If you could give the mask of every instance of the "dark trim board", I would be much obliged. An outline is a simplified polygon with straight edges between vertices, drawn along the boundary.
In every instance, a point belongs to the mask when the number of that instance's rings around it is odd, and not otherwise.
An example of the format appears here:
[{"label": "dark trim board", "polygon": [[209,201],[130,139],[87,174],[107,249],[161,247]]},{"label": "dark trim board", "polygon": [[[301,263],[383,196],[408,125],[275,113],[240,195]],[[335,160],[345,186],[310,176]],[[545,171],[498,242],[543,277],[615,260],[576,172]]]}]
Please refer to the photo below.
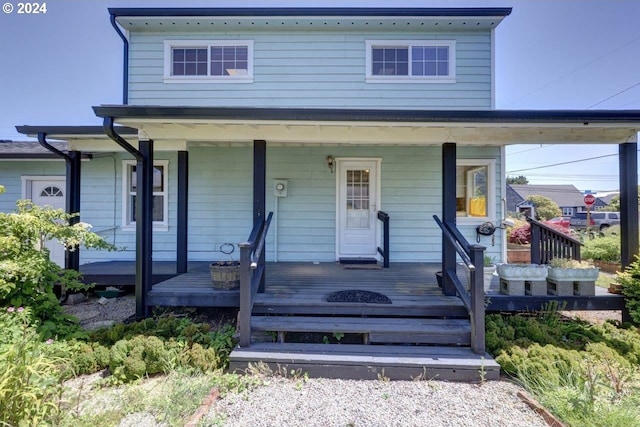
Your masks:
[{"label": "dark trim board", "polygon": [[119,17],[504,17],[509,15],[513,9],[492,7],[482,8],[339,8],[294,8],[296,7],[286,8],[279,8],[108,8],[109,13],[113,16]]},{"label": "dark trim board", "polygon": [[143,119],[147,118],[208,120],[266,120],[270,121],[287,120],[302,121],[375,122],[441,123],[495,123],[516,124],[524,126],[531,124],[548,123],[575,124],[583,127],[597,123],[615,124],[621,126],[640,127],[640,110],[398,110],[290,108],[238,107],[149,106],[131,105],[102,105],[93,107],[95,114],[100,117],[127,118]]},{"label": "dark trim board", "polygon": [[313,377],[352,379],[374,379],[387,378],[393,380],[431,379],[453,381],[476,382],[499,379],[500,367],[489,354],[478,355],[465,347],[370,345],[335,344],[255,343],[249,348],[235,348],[231,354],[229,371],[243,373],[253,361],[259,360],[276,372],[282,369],[299,371]]}]

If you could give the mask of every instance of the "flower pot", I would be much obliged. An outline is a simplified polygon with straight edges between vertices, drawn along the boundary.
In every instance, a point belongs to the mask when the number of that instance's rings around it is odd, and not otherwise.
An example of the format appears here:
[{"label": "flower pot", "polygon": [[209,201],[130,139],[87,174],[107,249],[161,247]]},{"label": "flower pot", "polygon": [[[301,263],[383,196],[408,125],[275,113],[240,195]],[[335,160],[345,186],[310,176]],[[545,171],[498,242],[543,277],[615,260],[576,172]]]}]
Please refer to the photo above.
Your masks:
[{"label": "flower pot", "polygon": [[594,260],[593,262],[595,266],[600,268],[601,271],[609,273],[614,274],[617,272],[621,272],[622,268],[620,263],[607,262],[607,261]]},{"label": "flower pot", "polygon": [[240,282],[240,267],[239,262],[216,262],[210,264],[210,272],[214,289],[223,290],[229,290],[238,289]]},{"label": "flower pot", "polygon": [[548,266],[544,265],[530,264],[502,264],[497,267],[498,274],[502,279],[509,280],[541,281],[546,280],[548,273]]},{"label": "flower pot", "polygon": [[493,279],[493,274],[495,273],[496,269],[496,265],[492,265],[488,266],[484,266],[483,271],[484,289],[485,293],[489,291],[491,283]]},{"label": "flower pot", "polygon": [[549,267],[548,272],[548,278],[557,281],[596,281],[599,275],[599,268],[575,268],[553,267]]},{"label": "flower pot", "polygon": [[512,245],[508,245],[507,254],[507,259],[508,263],[518,263],[531,264],[531,250],[530,246]]}]

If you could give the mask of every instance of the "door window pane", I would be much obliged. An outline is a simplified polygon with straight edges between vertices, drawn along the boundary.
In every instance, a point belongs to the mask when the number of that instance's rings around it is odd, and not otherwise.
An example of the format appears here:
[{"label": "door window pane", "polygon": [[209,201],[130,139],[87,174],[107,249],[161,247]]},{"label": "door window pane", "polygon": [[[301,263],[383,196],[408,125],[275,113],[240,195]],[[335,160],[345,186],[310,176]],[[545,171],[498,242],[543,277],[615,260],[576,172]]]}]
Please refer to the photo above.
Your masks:
[{"label": "door window pane", "polygon": [[351,229],[356,228],[370,228],[370,199],[369,195],[370,175],[369,170],[347,170],[346,195],[346,203],[347,211],[346,226]]}]

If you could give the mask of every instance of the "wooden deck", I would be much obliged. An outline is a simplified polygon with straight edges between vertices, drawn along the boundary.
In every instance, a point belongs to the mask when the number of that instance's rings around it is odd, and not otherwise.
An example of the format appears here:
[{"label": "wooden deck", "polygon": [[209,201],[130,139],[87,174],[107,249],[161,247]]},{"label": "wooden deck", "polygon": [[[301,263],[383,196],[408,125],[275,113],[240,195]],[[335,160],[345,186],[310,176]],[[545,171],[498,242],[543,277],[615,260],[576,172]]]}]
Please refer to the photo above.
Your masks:
[{"label": "wooden deck", "polygon": [[[323,304],[325,295],[330,291],[342,289],[359,289],[377,291],[387,295],[407,310],[406,315],[422,310],[426,305],[437,311],[444,303],[451,301],[451,297],[440,299],[442,295],[436,284],[435,274],[440,268],[440,263],[392,263],[390,269],[374,270],[343,270],[338,263],[267,263],[266,293],[260,295],[256,310],[285,310],[290,303],[307,304],[311,313],[322,313],[338,315],[353,309],[343,304],[332,311]],[[239,291],[217,291],[212,288],[207,262],[190,262],[187,274],[177,275],[174,262],[153,262],[153,289],[147,300],[150,306],[239,307]],[[624,310],[624,300],[622,296],[608,293],[606,289],[596,287],[596,296],[512,296],[500,294],[497,277],[495,277],[490,291],[487,312],[538,310],[550,301],[558,301],[565,305],[565,310]],[[130,261],[113,261],[81,265],[86,282],[101,285],[133,287],[135,279],[135,263]],[[369,313],[377,311],[384,313],[386,308],[378,305],[367,309]],[[467,279],[461,269],[459,276],[463,282]],[[304,293],[304,298],[296,298],[299,293]]]},{"label": "wooden deck", "polygon": [[[337,315],[360,310],[360,314],[379,315],[395,313],[405,315],[424,315],[425,310],[453,310],[450,315],[466,315],[459,298],[443,296],[436,282],[435,274],[440,264],[426,263],[394,264],[388,269],[369,269],[365,268],[345,269],[338,263],[268,263],[266,271],[265,293],[257,295],[254,312],[265,313],[279,312],[284,313],[292,306],[308,308],[307,314]],[[239,290],[223,291],[213,289],[207,264],[199,265],[194,264],[187,274],[177,276],[154,285],[148,297],[148,304],[154,306],[220,306],[237,307],[239,303]],[[326,296],[331,292],[350,289],[365,290],[381,293],[392,300],[392,305],[354,303],[326,304]]]}]

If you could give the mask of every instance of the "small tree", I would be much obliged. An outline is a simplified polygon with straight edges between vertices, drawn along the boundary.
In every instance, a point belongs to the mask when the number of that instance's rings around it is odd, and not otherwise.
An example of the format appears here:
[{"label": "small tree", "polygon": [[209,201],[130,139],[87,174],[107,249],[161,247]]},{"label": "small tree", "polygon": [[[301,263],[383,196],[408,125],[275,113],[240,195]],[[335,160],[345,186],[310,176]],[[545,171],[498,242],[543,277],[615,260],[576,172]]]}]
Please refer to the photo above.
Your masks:
[{"label": "small tree", "polygon": [[521,184],[525,185],[530,183],[529,182],[528,180],[525,176],[521,175],[516,177],[511,177],[507,176],[506,181],[507,184]]},{"label": "small tree", "polygon": [[[73,250],[81,247],[111,250],[115,248],[90,230],[91,225],[81,222],[70,226],[70,219],[74,216],[66,214],[63,210],[37,206],[28,200],[17,201],[17,210],[11,213],[0,213],[0,305],[29,307],[37,324],[39,332],[46,338],[57,336],[66,336],[78,330],[77,321],[63,313],[54,291],[54,286],[61,286],[71,291],[87,289],[87,285],[81,283],[79,273],[72,270],[65,270],[50,260],[49,251],[43,243],[56,238],[66,248]],[[0,193],[4,192],[4,187],[0,187]]]},{"label": "small tree", "polygon": [[552,218],[560,216],[562,212],[558,205],[554,201],[549,198],[542,196],[536,195],[526,197],[534,205],[535,209],[536,219],[541,220],[548,220]]}]

